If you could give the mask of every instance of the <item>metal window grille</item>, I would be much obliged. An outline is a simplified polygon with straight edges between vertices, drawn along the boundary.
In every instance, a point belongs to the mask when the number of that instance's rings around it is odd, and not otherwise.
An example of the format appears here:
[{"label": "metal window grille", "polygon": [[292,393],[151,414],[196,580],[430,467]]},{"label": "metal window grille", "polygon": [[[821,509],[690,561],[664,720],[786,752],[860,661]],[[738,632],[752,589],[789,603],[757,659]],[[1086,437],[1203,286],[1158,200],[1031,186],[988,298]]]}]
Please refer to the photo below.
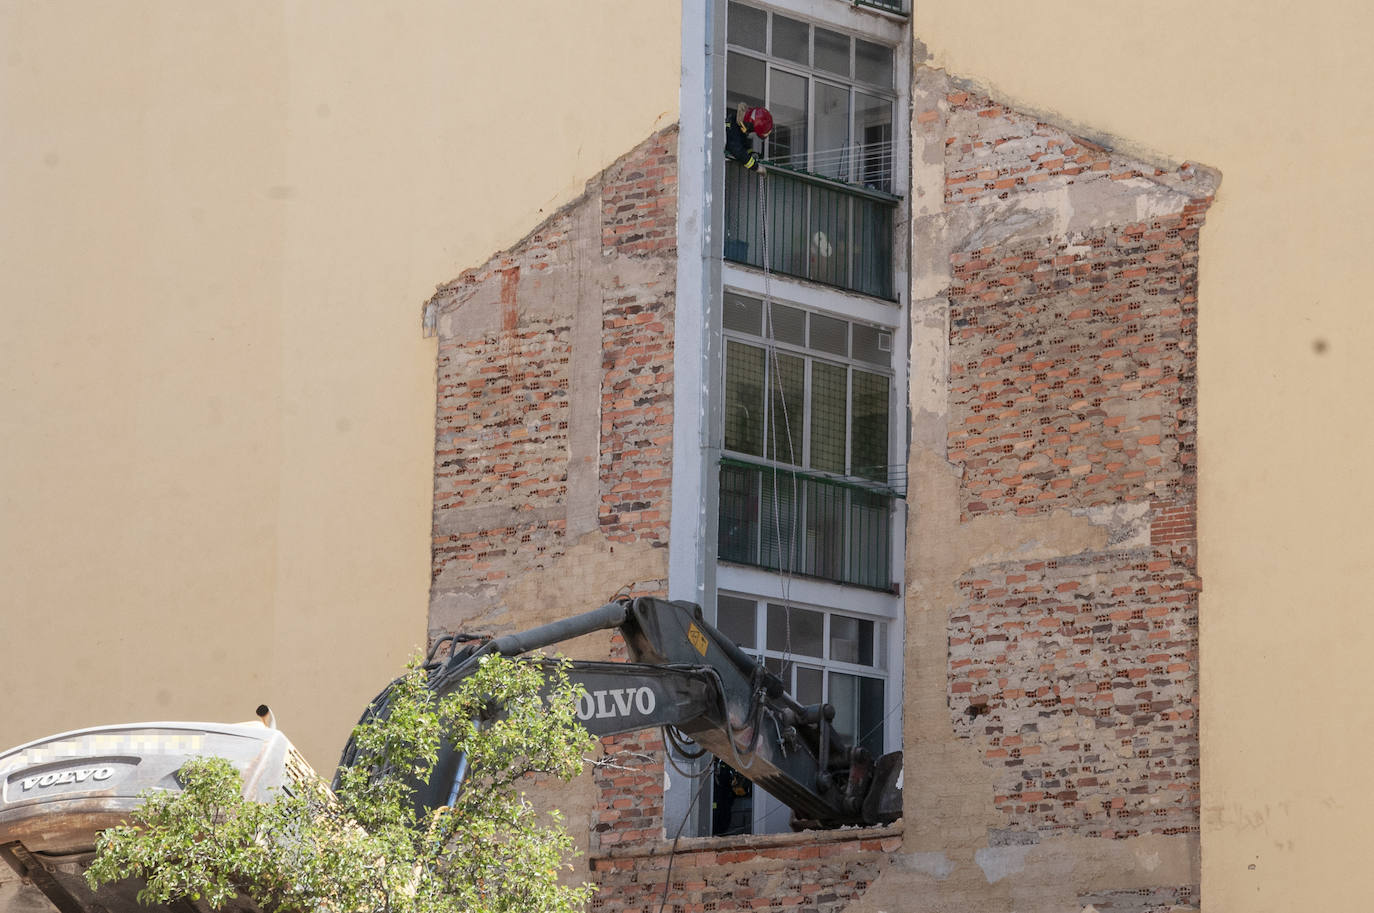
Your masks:
[{"label": "metal window grille", "polygon": [[901,15],[906,15],[908,11],[905,0],[851,0],[856,6],[872,8]]},{"label": "metal window grille", "polygon": [[[815,176],[792,172],[771,166],[765,180],[768,220],[769,266],[772,271],[893,301],[893,223],[898,197],[836,183]],[[759,268],[763,267],[763,220],[758,177],[735,162],[726,162],[724,255],[727,260]]]},{"label": "metal window grille", "polygon": [[719,556],[721,560],[886,591],[892,589],[892,512],[898,496],[892,491],[794,470],[788,470],[724,457],[720,465]]}]

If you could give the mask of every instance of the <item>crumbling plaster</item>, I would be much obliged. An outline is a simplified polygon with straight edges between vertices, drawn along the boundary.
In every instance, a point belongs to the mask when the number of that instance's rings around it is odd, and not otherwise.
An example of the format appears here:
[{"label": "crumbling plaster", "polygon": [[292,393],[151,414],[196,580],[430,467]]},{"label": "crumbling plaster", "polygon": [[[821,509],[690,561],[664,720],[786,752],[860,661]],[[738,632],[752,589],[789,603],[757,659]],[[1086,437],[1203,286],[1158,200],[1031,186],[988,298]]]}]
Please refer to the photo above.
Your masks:
[{"label": "crumbling plaster", "polygon": [[1166,888],[1181,884],[1196,884],[1196,862],[1179,851],[1179,842],[1166,837],[1148,836],[1126,841],[1106,841],[1089,838],[1066,838],[1048,842],[952,851],[904,851],[891,857],[883,871],[862,897],[846,909],[846,913],[966,913],[969,909],[1015,911],[1019,913],[1078,913],[1092,894]]},{"label": "crumbling plaster", "polygon": [[[1027,561],[1149,545],[1149,505],[1131,502],[1022,517],[1008,515],[961,518],[958,468],[946,460],[949,404],[949,296],[952,253],[1049,237],[1068,238],[1103,228],[1179,214],[1190,199],[1213,194],[1220,175],[1199,166],[1160,168],[1119,158],[1112,166],[1151,174],[1110,181],[1064,182],[971,205],[946,204],[946,140],[985,127],[966,111],[951,116],[948,96],[962,87],[941,70],[919,66],[913,83],[912,304],[906,642],[904,845],[875,883],[850,909],[854,913],[924,910],[1078,911],[1097,893],[1137,888],[1166,891],[1200,881],[1196,836],[1147,835],[1117,840],[1008,831],[1004,817],[993,807],[994,776],[974,742],[955,736],[946,689],[950,610],[964,599],[956,582],[971,569],[1010,560]],[[998,155],[1026,156],[1029,138],[992,137]]]},{"label": "crumbling plaster", "polygon": [[[592,181],[580,197],[553,214],[514,246],[441,287],[425,308],[425,325],[440,337],[433,526],[435,548],[429,619],[430,638],[457,631],[491,635],[529,628],[589,611],[617,597],[664,592],[668,573],[666,527],[653,516],[666,513],[669,442],[661,426],[667,414],[660,401],[671,396],[672,374],[663,365],[670,356],[675,248],[670,234],[675,127],[654,134]],[[586,771],[570,784],[540,779],[529,786],[527,796],[538,808],[559,809],[575,841],[576,856],[565,878],[574,884],[591,880],[592,823],[604,804],[602,767],[622,763],[645,767],[645,758],[605,757],[618,743],[592,743]],[[608,630],[560,643],[550,651],[572,659],[607,660],[624,653]]]},{"label": "crumbling plaster", "polygon": [[667,573],[666,549],[643,541],[611,543],[600,533],[601,483],[598,472],[602,448],[603,329],[607,300],[652,295],[670,287],[676,268],[672,257],[617,256],[606,248],[603,232],[603,190],[609,171],[588,182],[584,194],[558,211],[508,251],[442,287],[427,306],[426,320],[445,341],[480,340],[540,319],[568,328],[566,445],[550,448],[565,467],[566,482],[559,497],[532,504],[506,494],[480,505],[436,509],[433,524],[436,536],[486,530],[533,521],[561,523],[564,551],[546,567],[533,567],[525,560],[513,560],[514,575],[492,582],[477,580],[456,565],[439,571],[432,583],[429,622],[431,636],[463,627],[490,631],[529,627],[595,607],[618,593],[660,590]]}]

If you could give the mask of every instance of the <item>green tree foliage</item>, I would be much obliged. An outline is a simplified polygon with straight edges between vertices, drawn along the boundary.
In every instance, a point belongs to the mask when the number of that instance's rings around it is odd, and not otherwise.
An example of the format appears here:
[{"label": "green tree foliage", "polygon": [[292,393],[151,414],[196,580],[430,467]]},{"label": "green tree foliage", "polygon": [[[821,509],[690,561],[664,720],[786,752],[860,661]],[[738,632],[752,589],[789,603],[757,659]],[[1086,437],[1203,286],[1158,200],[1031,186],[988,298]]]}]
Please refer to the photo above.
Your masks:
[{"label": "green tree foliage", "polygon": [[[217,907],[242,894],[273,913],[570,913],[583,908],[592,888],[559,884],[573,846],[556,810],[537,810],[522,797],[521,778],[534,773],[569,780],[580,771],[589,738],[575,721],[576,690],[560,671],[548,680],[540,667],[491,656],[445,698],[437,699],[425,686],[425,673],[416,666],[393,686],[386,718],[364,722],[354,732],[359,762],[343,771],[337,796],[320,780],[295,784],[267,803],[243,799],[240,775],[226,759],[199,758],[181,768],[181,792],[151,792],[128,824],[104,831],[87,877],[90,886],[134,876],[147,880],[139,900],[156,904],[187,897]],[[453,807],[416,811],[413,801],[414,784],[429,779],[443,736],[466,754],[470,772]]]}]

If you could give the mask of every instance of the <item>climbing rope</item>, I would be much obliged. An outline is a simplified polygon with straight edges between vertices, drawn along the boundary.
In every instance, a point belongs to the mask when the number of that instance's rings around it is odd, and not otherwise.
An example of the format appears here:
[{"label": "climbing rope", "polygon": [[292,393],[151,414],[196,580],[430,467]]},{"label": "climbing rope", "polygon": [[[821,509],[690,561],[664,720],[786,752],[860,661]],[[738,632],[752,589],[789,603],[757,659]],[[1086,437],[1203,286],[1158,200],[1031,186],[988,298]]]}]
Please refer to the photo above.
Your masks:
[{"label": "climbing rope", "polygon": [[[784,385],[782,381],[772,310],[771,281],[771,256],[768,231],[767,189],[764,170],[760,168],[757,174],[762,246],[762,264],[764,280],[763,313],[766,358],[781,409],[789,462],[797,463]],[[786,671],[791,661],[792,647],[790,585],[795,555],[795,537],[790,530],[786,540],[786,559],[783,558],[783,533],[780,506],[778,455],[774,443],[771,464],[773,528],[779,553],[779,572],[785,628],[783,667]],[[769,453],[768,446],[776,441],[776,416],[770,402],[766,411],[768,418],[765,428],[765,453]],[[798,506],[797,473],[789,473],[791,481],[791,522],[794,530]]]}]

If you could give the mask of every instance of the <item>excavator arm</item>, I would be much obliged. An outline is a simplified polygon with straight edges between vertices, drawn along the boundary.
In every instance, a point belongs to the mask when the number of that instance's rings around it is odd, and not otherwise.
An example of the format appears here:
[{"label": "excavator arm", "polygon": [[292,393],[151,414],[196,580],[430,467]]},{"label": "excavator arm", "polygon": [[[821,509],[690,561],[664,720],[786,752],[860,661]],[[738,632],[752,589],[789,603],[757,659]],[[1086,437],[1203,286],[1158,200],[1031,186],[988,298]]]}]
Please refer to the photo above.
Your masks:
[{"label": "excavator arm", "polygon": [[[440,695],[450,692],[489,654],[519,657],[597,630],[619,629],[634,663],[571,661],[566,664],[568,678],[581,688],[577,719],[596,737],[660,726],[680,732],[790,807],[797,825],[826,827],[887,823],[900,816],[900,751],[875,759],[863,748],[850,745],[830,726],[835,712],[829,705],[800,705],[787,694],[781,681],[706,621],[697,605],[648,597],[610,603],[598,609],[520,633],[482,641],[453,641],[449,658],[429,661],[429,686]],[[459,752],[446,745],[432,777],[419,791],[420,804],[433,808],[452,800],[466,770]],[[340,768],[353,765],[356,752],[351,741],[341,759]],[[369,708],[369,714],[386,712],[385,691]]]},{"label": "excavator arm", "polygon": [[[699,607],[686,603],[646,598],[611,603],[589,612],[528,631],[487,640],[448,641],[449,655],[427,663],[429,686],[441,695],[455,689],[485,655],[496,653],[538,663],[557,661],[527,654],[596,630],[619,629],[633,661],[624,663],[574,661],[567,665],[569,678],[581,688],[577,717],[591,734],[602,736],[659,726],[687,736],[791,807],[797,823],[822,827],[887,823],[900,815],[900,751],[873,760],[864,749],[851,746],[832,729],[833,709],[825,705],[801,706],[788,695],[779,680],[703,619]],[[0,753],[0,909],[68,913],[135,913],[137,880],[103,886],[98,897],[87,888],[81,874],[90,863],[98,831],[122,821],[140,804],[145,790],[178,790],[177,771],[194,756],[228,757],[243,774],[245,796],[265,800],[311,771],[283,734],[260,725],[168,722],[99,727],[52,736]],[[453,746],[446,746],[433,775],[419,790],[421,803],[432,808],[450,801],[462,784],[463,758]],[[179,901],[167,909],[173,913],[210,913],[201,902]],[[260,913],[251,901],[241,896],[224,909],[233,913]],[[386,714],[388,689],[369,705],[368,715]],[[340,766],[353,766],[357,754],[350,740]]]}]

